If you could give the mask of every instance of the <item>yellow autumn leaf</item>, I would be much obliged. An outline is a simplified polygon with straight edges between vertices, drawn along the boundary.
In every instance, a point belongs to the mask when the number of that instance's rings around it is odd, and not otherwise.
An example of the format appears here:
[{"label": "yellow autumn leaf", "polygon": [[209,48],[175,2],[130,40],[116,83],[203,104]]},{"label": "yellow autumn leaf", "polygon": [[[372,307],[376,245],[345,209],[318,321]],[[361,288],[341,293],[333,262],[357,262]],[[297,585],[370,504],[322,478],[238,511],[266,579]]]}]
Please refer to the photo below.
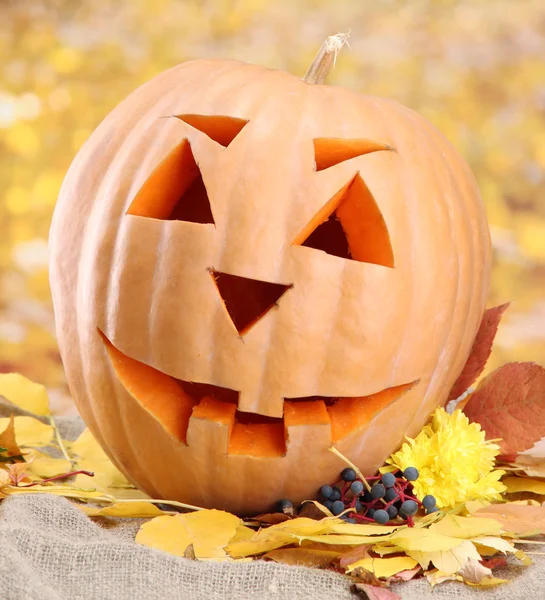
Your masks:
[{"label": "yellow autumn leaf", "polygon": [[395,557],[389,558],[376,558],[368,556],[352,564],[347,567],[347,572],[350,572],[359,567],[371,572],[378,578],[385,577],[390,577],[404,570],[408,570],[413,568],[418,564],[416,560],[408,556]]},{"label": "yellow autumn leaf", "polygon": [[183,556],[187,547],[193,545],[195,557],[199,559],[228,558],[225,548],[230,540],[234,537],[241,520],[234,515],[218,510],[204,510],[191,513],[157,517],[141,526],[136,536],[136,542],[150,547],[168,552],[179,556]]},{"label": "yellow autumn leaf", "polygon": [[505,554],[508,553],[516,553],[516,548],[510,542],[500,537],[487,536],[473,537],[471,541],[475,544],[478,551],[481,556],[489,556],[501,552]]},{"label": "yellow autumn leaf", "polygon": [[0,376],[0,395],[13,404],[24,410],[40,416],[47,416],[51,414],[47,392],[45,387],[32,381],[17,373],[2,373]]},{"label": "yellow autumn leaf", "polygon": [[69,444],[70,453],[75,457],[79,469],[93,472],[95,475],[91,482],[86,475],[79,475],[75,477],[74,485],[84,487],[96,487],[104,490],[112,488],[120,488],[133,487],[113,464],[93,436],[89,429],[85,429],[75,441]]},{"label": "yellow autumn leaf", "polygon": [[328,528],[327,532],[333,534],[357,535],[368,536],[376,535],[377,536],[383,536],[406,526],[402,525],[381,525],[369,523],[361,524],[355,524],[347,523],[339,519],[340,522],[333,522]]},{"label": "yellow autumn leaf", "polygon": [[[54,434],[53,428],[49,425],[29,416],[17,416],[14,418],[15,426],[15,436],[19,446],[42,446],[50,443]],[[0,418],[0,431],[3,431],[9,424],[10,418]]]},{"label": "yellow autumn leaf", "polygon": [[74,442],[69,443],[69,447],[72,454],[80,458],[90,460],[109,460],[108,457],[104,451],[100,446],[87,427]]},{"label": "yellow autumn leaf", "polygon": [[501,533],[501,527],[499,523],[493,519],[473,517],[465,517],[448,514],[441,520],[431,525],[429,529],[430,533],[438,533],[456,538],[465,539],[470,539],[476,536],[489,535],[497,535]]},{"label": "yellow autumn leaf", "polygon": [[253,537],[255,533],[255,531],[249,527],[241,524],[237,527],[236,532],[234,536],[230,541],[230,543],[234,543],[238,542],[245,541]]},{"label": "yellow autumn leaf", "polygon": [[71,465],[69,461],[63,458],[53,458],[43,452],[33,451],[33,460],[29,467],[29,473],[42,478],[45,479],[66,473],[71,470]]},{"label": "yellow autumn leaf", "polygon": [[429,571],[424,574],[428,582],[433,589],[434,586],[447,581],[463,581],[463,579],[460,575],[449,573],[445,573],[437,569],[434,569]]},{"label": "yellow autumn leaf", "polygon": [[11,482],[10,476],[7,470],[0,468],[0,490],[7,486],[9,486]]},{"label": "yellow autumn leaf", "polygon": [[392,534],[381,536],[359,536],[351,535],[329,534],[323,535],[308,536],[300,535],[302,536],[294,535],[292,536],[293,540],[302,541],[306,541],[322,543],[330,545],[353,545],[372,544],[377,542],[380,540],[387,540],[391,539]]},{"label": "yellow autumn leaf", "polygon": [[152,503],[143,501],[141,502],[118,502],[102,508],[84,505],[78,507],[90,517],[108,517],[131,518],[146,518],[162,516],[166,513]]},{"label": "yellow autumn leaf", "polygon": [[526,477],[506,477],[501,480],[506,485],[508,493],[530,492],[541,495],[545,495],[545,480]]},{"label": "yellow autumn leaf", "polygon": [[480,556],[473,543],[468,540],[457,540],[459,543],[455,546],[448,549],[428,552],[417,550],[407,550],[407,554],[413,558],[421,565],[424,570],[428,569],[430,562],[438,569],[443,572],[453,574],[458,572],[466,563],[471,557],[480,561]]},{"label": "yellow autumn leaf", "polygon": [[460,544],[464,540],[442,534],[442,533],[422,528],[407,528],[394,532],[389,539],[390,542],[401,547],[406,551],[436,552],[449,550]]}]

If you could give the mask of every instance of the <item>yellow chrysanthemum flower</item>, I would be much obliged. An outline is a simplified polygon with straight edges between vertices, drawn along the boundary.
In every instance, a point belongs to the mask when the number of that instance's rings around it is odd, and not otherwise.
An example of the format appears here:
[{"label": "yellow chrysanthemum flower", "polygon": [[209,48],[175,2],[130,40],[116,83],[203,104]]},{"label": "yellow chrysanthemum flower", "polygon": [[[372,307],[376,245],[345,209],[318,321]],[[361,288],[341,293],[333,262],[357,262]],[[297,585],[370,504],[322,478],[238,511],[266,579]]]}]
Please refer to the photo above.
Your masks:
[{"label": "yellow chrysanthemum flower", "polygon": [[506,472],[494,469],[495,459],[500,449],[498,445],[485,439],[485,433],[477,423],[470,423],[468,418],[459,409],[450,415],[442,408],[438,408],[433,415],[430,424],[423,428],[415,439],[408,438],[399,451],[395,453],[387,460],[388,464],[403,470],[411,466],[419,470],[419,478],[412,483],[416,496],[421,499],[428,494],[435,496],[438,508],[449,508],[466,501],[479,499],[498,500],[506,488],[499,480]]}]

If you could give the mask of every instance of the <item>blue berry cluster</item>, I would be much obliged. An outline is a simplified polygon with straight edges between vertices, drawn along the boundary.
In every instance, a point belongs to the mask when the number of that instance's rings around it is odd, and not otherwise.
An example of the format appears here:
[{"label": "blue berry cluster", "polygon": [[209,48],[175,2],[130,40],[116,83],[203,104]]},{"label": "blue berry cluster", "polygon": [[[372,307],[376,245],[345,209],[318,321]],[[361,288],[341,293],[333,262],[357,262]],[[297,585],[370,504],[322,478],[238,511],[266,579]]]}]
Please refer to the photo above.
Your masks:
[{"label": "blue berry cluster", "polygon": [[[330,510],[333,515],[340,515],[342,519],[349,523],[374,522],[384,525],[399,517],[407,521],[409,526],[413,525],[413,517],[421,508],[428,514],[438,511],[436,500],[432,495],[425,496],[421,501],[415,496],[411,482],[416,481],[420,475],[415,467],[407,467],[403,472],[389,473],[368,478],[364,483],[357,475],[354,469],[347,467],[340,473],[340,480],[333,485],[325,484],[319,489],[320,501]],[[279,510],[283,512],[293,511],[293,504],[288,500],[281,500],[278,504]]]}]

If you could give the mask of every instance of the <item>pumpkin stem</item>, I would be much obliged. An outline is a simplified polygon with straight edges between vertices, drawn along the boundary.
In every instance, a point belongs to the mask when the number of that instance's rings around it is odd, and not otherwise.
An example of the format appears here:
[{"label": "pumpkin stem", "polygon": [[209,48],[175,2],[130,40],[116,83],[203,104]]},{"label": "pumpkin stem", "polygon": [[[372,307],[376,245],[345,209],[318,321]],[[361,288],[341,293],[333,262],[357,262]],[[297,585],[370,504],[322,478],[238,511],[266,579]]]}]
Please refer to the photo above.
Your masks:
[{"label": "pumpkin stem", "polygon": [[343,46],[348,43],[350,32],[344,33],[338,33],[328,37],[322,45],[302,80],[312,84],[324,84],[328,74],[335,65],[337,56]]}]

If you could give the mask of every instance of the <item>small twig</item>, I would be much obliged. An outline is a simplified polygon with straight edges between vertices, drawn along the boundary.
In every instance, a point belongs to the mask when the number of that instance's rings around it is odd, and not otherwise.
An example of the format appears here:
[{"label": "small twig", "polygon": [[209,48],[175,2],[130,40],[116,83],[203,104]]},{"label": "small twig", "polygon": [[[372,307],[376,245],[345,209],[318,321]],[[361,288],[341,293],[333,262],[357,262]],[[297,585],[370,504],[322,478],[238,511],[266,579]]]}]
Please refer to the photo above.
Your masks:
[{"label": "small twig", "polygon": [[205,510],[203,507],[196,506],[175,501],[171,501],[160,499],[150,499],[146,498],[130,499],[126,499],[122,498],[118,499],[114,498],[115,501],[120,503],[131,502],[145,502],[171,505],[196,511]]}]

